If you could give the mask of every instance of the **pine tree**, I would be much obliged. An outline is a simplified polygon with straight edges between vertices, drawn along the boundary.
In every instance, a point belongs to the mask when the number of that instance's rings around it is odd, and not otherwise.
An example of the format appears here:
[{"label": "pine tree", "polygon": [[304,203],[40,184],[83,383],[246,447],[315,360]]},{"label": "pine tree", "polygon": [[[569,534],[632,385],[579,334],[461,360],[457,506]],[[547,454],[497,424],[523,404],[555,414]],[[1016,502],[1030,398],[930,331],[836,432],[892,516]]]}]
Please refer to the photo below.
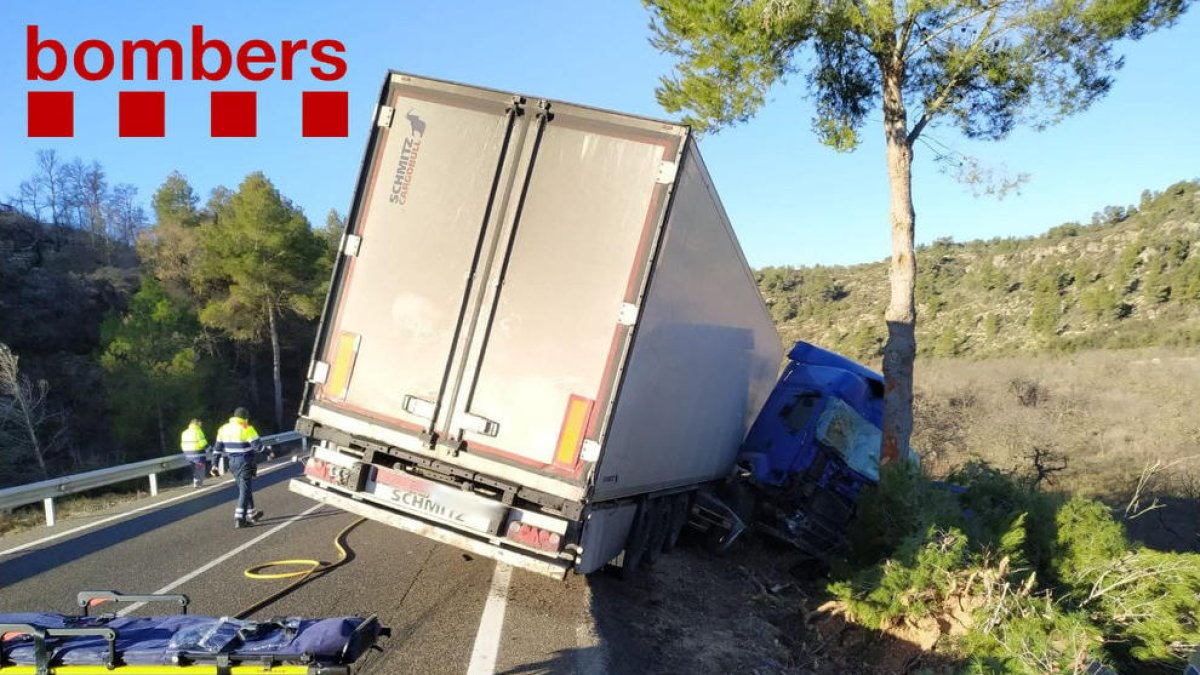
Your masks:
[{"label": "pine tree", "polygon": [[323,280],[321,260],[328,250],[324,241],[314,233],[302,212],[283,196],[260,171],[247,176],[236,192],[215,202],[215,220],[200,227],[200,277],[213,290],[200,311],[200,320],[206,325],[222,330],[235,340],[252,344],[269,341],[273,359],[274,419],[276,428],[283,427],[280,321],[286,312],[310,319],[318,314],[320,303],[313,295]]}]

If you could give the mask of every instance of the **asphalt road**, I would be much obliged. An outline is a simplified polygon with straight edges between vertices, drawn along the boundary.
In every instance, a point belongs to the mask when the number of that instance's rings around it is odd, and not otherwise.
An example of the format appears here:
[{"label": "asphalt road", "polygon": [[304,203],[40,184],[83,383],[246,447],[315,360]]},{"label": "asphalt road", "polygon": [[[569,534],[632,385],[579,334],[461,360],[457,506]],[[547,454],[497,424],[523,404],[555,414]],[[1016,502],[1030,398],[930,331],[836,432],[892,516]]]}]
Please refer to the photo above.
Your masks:
[{"label": "asphalt road", "polygon": [[[384,650],[365,661],[366,673],[611,673],[608,648],[595,632],[589,583],[579,576],[560,581],[505,567],[498,575],[496,563],[368,520],[351,531],[346,540],[353,558],[343,566],[318,577],[255,612],[252,617],[377,615],[393,634],[382,642]],[[75,613],[74,596],[79,590],[115,590],[128,593],[182,592],[191,598],[190,613],[221,616],[237,614],[291,581],[246,579],[242,571],[256,564],[287,558],[335,560],[334,536],[357,518],[287,491],[286,481],[300,473],[297,464],[273,466],[256,479],[256,503],[267,514],[256,527],[238,530],[232,525],[235,491],[227,479],[211,480],[201,491],[187,487],[164,491],[156,498],[126,503],[104,512],[0,538],[0,612],[29,611]],[[172,613],[174,608],[146,606],[134,609],[134,614]],[[506,589],[501,582],[512,573]]]}]

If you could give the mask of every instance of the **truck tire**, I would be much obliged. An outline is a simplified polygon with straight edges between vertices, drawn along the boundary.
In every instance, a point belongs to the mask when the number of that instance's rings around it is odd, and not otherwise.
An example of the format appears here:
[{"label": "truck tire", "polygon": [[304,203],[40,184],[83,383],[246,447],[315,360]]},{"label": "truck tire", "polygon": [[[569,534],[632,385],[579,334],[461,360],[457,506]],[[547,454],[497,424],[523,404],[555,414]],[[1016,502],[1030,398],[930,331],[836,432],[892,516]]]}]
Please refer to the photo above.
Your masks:
[{"label": "truck tire", "polygon": [[650,523],[648,530],[648,539],[644,556],[644,565],[653,566],[664,551],[665,543],[669,533],[672,496],[652,499],[648,501]]},{"label": "truck tire", "polygon": [[645,556],[651,522],[649,515],[649,501],[643,500],[639,504],[630,532],[627,538],[625,548],[620,557],[620,577],[624,580],[631,580],[637,577]]},{"label": "truck tire", "polygon": [[687,523],[690,507],[690,493],[680,493],[670,498],[669,519],[667,535],[663,543],[663,552],[668,553],[676,546],[684,528]]}]

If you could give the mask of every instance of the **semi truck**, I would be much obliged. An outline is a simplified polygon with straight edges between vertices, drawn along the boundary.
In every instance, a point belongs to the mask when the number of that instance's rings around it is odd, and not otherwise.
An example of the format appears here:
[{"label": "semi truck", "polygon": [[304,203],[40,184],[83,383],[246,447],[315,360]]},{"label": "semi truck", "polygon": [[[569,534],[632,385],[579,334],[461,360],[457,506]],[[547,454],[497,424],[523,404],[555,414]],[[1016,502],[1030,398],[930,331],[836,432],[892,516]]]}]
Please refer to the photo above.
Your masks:
[{"label": "semi truck", "polygon": [[690,517],[732,534],[737,519],[708,489],[730,477],[746,433],[774,385],[782,359],[782,344],[688,126],[558,101],[391,72],[382,87],[308,370],[297,429],[314,442],[302,476],[290,482],[290,490],[358,515],[551,577],[592,572],[610,563],[629,573],[671,547]]}]

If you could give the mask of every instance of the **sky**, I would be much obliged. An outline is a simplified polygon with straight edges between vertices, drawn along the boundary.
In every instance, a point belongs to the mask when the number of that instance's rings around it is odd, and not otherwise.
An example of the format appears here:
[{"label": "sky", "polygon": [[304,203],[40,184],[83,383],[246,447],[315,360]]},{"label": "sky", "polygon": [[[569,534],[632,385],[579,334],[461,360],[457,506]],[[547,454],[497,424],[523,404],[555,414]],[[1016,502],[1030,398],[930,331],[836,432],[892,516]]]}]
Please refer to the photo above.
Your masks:
[{"label": "sky", "polygon": [[[653,91],[673,61],[651,48],[647,11],[636,1],[411,2],[405,1],[206,0],[0,1],[0,176],[0,201],[5,201],[33,171],[35,152],[53,147],[61,156],[101,162],[111,183],[135,184],[143,205],[171,171],[181,171],[204,199],[218,185],[235,187],[247,173],[261,170],[318,225],[329,209],[348,210],[380,85],[389,69],[660,118],[675,119],[657,104]],[[1002,142],[968,142],[951,129],[930,129],[925,135],[992,166],[1030,175],[1020,192],[1002,199],[978,197],[938,169],[927,146],[919,145],[913,172],[918,244],[949,236],[955,240],[1033,235],[1068,221],[1086,222],[1107,204],[1137,204],[1141,193],[1200,175],[1200,18],[1195,9],[1174,27],[1117,47],[1127,62],[1109,95],[1091,108],[1042,133],[1021,129]],[[771,91],[768,104],[750,122],[703,137],[699,146],[751,266],[853,264],[884,259],[889,254],[888,193],[880,114],[874,113],[862,132],[863,144],[853,153],[837,153],[816,142],[801,76]],[[88,83],[71,72],[57,83],[26,80],[26,25],[72,49],[84,40],[176,39],[187,47],[192,24],[236,47],[247,40],[341,40],[348,71],[341,81],[322,82],[306,74],[300,61],[294,81],[248,82],[235,73],[222,83],[160,80],[123,83],[128,89],[166,91],[166,132],[163,138],[118,138],[116,78]],[[253,89],[259,93],[257,138],[209,138],[208,97],[213,89]],[[75,90],[75,135],[71,139],[27,138],[25,91]],[[349,91],[349,137],[302,138],[300,128],[301,92],[305,90]]]}]

